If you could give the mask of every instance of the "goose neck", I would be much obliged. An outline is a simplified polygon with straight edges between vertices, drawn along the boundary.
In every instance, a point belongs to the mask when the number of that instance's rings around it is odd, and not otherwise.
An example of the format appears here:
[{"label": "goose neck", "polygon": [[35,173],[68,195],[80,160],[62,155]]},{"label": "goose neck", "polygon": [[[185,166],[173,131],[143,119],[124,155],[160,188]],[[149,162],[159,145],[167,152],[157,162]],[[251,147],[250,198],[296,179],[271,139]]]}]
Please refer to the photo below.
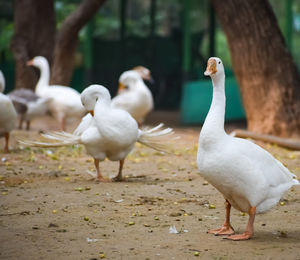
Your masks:
[{"label": "goose neck", "polygon": [[109,98],[103,98],[102,96],[101,100],[97,101],[95,106],[95,110],[103,110],[101,111],[105,110],[110,109],[111,103],[111,99]]},{"label": "goose neck", "polygon": [[36,88],[39,89],[46,87],[50,86],[49,85],[50,72],[49,65],[47,64],[42,64],[38,67],[40,71],[40,77]]},{"label": "goose neck", "polygon": [[223,75],[216,77],[212,77],[213,89],[213,94],[212,101],[208,114],[206,118],[201,132],[202,134],[211,135],[217,138],[219,136],[223,136],[225,133],[224,127],[225,107],[226,103],[225,90],[225,75]]}]

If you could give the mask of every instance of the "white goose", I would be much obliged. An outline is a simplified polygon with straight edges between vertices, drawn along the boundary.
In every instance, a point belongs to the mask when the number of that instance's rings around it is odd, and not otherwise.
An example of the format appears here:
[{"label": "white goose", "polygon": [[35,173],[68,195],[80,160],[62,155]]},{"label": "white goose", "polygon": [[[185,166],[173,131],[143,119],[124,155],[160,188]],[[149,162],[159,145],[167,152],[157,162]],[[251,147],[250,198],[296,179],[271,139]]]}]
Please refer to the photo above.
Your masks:
[{"label": "white goose", "polygon": [[100,181],[108,181],[102,175],[99,168],[99,162],[107,158],[113,161],[119,161],[120,165],[118,174],[114,180],[120,181],[122,178],[122,170],[125,158],[134,147],[135,143],[139,142],[154,149],[163,150],[168,147],[164,143],[164,139],[173,133],[172,128],[167,128],[161,131],[162,124],[149,130],[139,130],[136,121],[132,118],[128,112],[120,109],[111,108],[111,98],[107,89],[100,85],[91,85],[82,92],[81,97],[82,103],[91,116],[83,118],[82,122],[76,130],[76,135],[63,132],[43,135],[44,137],[56,140],[56,143],[29,142],[31,141],[20,142],[26,145],[42,147],[53,147],[78,144],[84,144],[88,153],[93,157],[97,173],[97,179]]},{"label": "white goose", "polygon": [[38,82],[36,88],[36,94],[41,97],[47,98],[51,98],[49,109],[53,115],[60,123],[63,130],[66,128],[66,123],[67,119],[72,118],[81,118],[84,113],[84,108],[81,103],[80,98],[80,94],[75,90],[69,87],[57,85],[49,85],[50,71],[48,61],[43,56],[38,56],[33,59],[27,62],[27,66],[34,66],[39,68],[41,74]]},{"label": "white goose", "polygon": [[142,78],[138,72],[133,70],[125,72],[121,74],[119,81],[119,86],[118,95],[112,99],[112,107],[117,108],[125,110],[131,114],[131,115],[138,123],[140,126],[144,121],[146,116],[153,108],[153,98],[151,92],[145,84]]},{"label": "white goose", "polygon": [[1,71],[0,72],[0,123],[0,137],[4,136],[5,137],[5,141],[4,152],[7,153],[9,152],[9,143],[10,131],[14,128],[16,119],[17,118],[17,114],[10,98],[3,94],[1,93],[4,91],[5,87],[5,80],[3,75]]},{"label": "white goose", "polygon": [[[255,214],[265,212],[277,204],[284,192],[294,185],[300,185],[293,174],[269,153],[257,145],[247,140],[233,137],[226,134],[224,130],[225,100],[225,77],[224,68],[222,62],[219,58],[212,57],[208,61],[207,69],[204,74],[211,77],[213,85],[213,97],[210,109],[200,133],[197,160],[199,170],[200,174],[218,190],[222,193],[226,201],[226,218],[223,227],[208,231],[216,235],[228,235],[227,239],[236,240],[244,240],[252,237],[254,231],[253,226]],[[231,205],[238,210],[249,214],[249,221],[244,234],[233,235],[234,231],[230,224],[230,211]]]}]

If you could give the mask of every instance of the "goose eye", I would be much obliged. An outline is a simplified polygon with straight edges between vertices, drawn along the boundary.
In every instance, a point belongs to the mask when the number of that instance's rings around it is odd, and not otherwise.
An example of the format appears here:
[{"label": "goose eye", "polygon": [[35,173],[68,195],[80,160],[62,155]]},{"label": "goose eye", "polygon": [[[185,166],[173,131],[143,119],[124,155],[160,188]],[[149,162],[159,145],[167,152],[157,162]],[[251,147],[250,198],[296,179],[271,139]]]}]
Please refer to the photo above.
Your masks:
[{"label": "goose eye", "polygon": [[96,103],[98,100],[98,98],[96,98]]},{"label": "goose eye", "polygon": [[221,64],[221,61],[219,61],[218,64]]}]

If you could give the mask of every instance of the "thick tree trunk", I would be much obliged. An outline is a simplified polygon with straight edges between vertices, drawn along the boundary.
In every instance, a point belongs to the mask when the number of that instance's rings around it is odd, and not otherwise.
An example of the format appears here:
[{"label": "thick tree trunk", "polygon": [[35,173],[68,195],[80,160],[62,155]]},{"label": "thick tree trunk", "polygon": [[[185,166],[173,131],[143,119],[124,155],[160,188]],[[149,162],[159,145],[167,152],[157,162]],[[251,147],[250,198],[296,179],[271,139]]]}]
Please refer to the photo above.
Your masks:
[{"label": "thick tree trunk", "polygon": [[211,0],[214,6],[220,22],[225,32],[230,49],[233,66],[234,71],[240,86],[248,123],[249,130],[259,133],[271,134],[284,137],[300,137],[300,78],[296,67],[288,50],[278,26],[277,21],[271,7],[267,0],[229,0],[225,1]]},{"label": "thick tree trunk", "polygon": [[54,44],[55,27],[54,4],[54,0],[15,0],[14,15],[14,22],[15,32],[11,43],[11,47],[16,63],[16,88],[25,88],[34,89],[38,78],[39,73],[26,66],[27,61],[35,56],[39,55],[44,56],[51,61]]},{"label": "thick tree trunk", "polygon": [[56,43],[54,51],[54,59],[52,67],[51,80],[51,84],[69,85],[72,75],[72,71],[74,66],[74,62],[75,52],[77,47],[78,41],[78,34],[80,30],[98,10],[106,0],[84,0],[77,8],[74,12],[69,15],[64,22],[57,36]]}]

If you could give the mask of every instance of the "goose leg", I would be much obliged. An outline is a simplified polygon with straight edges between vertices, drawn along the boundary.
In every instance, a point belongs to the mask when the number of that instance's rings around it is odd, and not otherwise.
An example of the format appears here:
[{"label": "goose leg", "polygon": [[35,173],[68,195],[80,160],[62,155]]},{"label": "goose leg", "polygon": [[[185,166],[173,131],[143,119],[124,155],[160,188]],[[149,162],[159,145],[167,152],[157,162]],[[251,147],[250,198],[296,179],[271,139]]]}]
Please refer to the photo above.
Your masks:
[{"label": "goose leg", "polygon": [[30,129],[30,120],[27,120],[26,123],[26,130],[29,131]]},{"label": "goose leg", "polygon": [[61,127],[63,131],[66,131],[66,122],[65,117],[62,117],[61,122]]},{"label": "goose leg", "polygon": [[94,159],[94,162],[97,174],[97,181],[102,182],[109,182],[111,181],[103,177],[100,171],[99,164],[100,160],[99,162],[99,159]]},{"label": "goose leg", "polygon": [[120,163],[118,175],[114,178],[112,179],[115,181],[122,181],[122,171],[125,159],[122,159],[121,161],[120,159]]},{"label": "goose leg", "polygon": [[23,122],[23,117],[21,116],[19,120],[19,125],[18,127],[21,131]]},{"label": "goose leg", "polygon": [[256,211],[256,207],[251,207],[249,211],[249,218],[247,226],[245,232],[243,234],[231,235],[227,237],[226,238],[226,239],[238,241],[236,240],[245,240],[249,239],[253,236],[254,230],[253,224],[254,224],[255,217]]},{"label": "goose leg", "polygon": [[226,214],[225,221],[223,227],[217,229],[210,230],[207,232],[215,235],[230,235],[234,234],[234,230],[231,225],[230,222],[230,216],[231,204],[230,204],[227,199],[225,202]]},{"label": "goose leg", "polygon": [[5,133],[4,136],[5,136],[5,140],[4,153],[9,153],[9,133]]}]

